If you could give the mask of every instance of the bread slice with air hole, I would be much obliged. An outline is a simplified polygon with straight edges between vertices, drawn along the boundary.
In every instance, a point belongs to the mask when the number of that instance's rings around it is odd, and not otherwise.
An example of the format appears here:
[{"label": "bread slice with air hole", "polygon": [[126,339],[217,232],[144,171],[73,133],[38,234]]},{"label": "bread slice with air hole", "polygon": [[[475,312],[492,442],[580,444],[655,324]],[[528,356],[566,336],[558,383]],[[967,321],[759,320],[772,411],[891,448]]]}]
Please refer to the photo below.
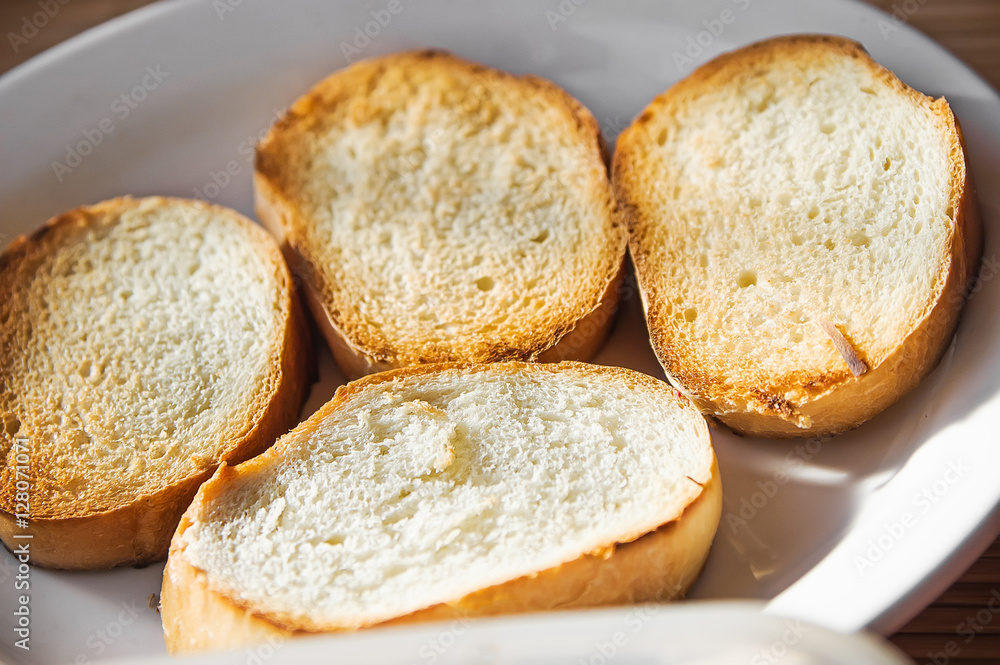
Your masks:
[{"label": "bread slice with air hole", "polygon": [[981,252],[981,230],[959,128],[946,100],[926,97],[874,62],[859,44],[843,38],[807,35],[775,38],[718,57],[655,99],[619,138],[613,163],[613,182],[630,222],[630,243],[654,348],[671,382],[739,433],[774,437],[827,434],[851,428],[874,416],[916,385],[934,367],[951,339]]},{"label": "bread slice with air hole", "polygon": [[279,636],[346,630],[392,623],[681,597],[700,571],[720,519],[721,487],[706,422],[693,404],[666,383],[631,370],[569,362],[554,364],[500,362],[476,365],[450,364],[419,365],[365,377],[342,387],[328,404],[262,455],[236,467],[223,466],[201,490],[177,528],[164,574],[160,608],[167,646],[173,653],[232,647]]},{"label": "bread slice with air hole", "polygon": [[600,347],[612,323],[626,242],[607,174],[603,140],[596,120],[581,104],[553,83],[533,76],[518,77],[438,51],[404,52],[361,62],[333,74],[296,101],[257,147],[254,193],[259,217],[281,240],[294,272],[303,275],[306,299],[340,366],[350,376],[423,362],[586,359]]},{"label": "bread slice with air hole", "polygon": [[[231,210],[187,200],[155,197],[115,199],[58,215],[33,234],[17,238],[0,257],[0,460],[0,537],[9,548],[29,541],[32,563],[59,568],[90,569],[163,560],[175,527],[196,491],[221,462],[237,463],[258,454],[296,423],[307,386],[308,331],[279,248],[268,232]],[[16,518],[30,513],[26,529]]]}]

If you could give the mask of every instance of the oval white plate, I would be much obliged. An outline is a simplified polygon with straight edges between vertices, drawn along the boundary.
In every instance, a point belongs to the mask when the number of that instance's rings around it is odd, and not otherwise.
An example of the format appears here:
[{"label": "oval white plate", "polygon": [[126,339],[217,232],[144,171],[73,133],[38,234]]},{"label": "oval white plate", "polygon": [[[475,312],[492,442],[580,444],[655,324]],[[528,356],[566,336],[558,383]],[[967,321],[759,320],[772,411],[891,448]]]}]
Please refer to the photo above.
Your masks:
[{"label": "oval white plate", "polygon": [[[372,0],[364,2],[206,0],[163,2],[105,24],[53,49],[0,78],[0,242],[5,243],[60,211],[114,196],[160,194],[205,197],[252,215],[251,147],[280,111],[318,79],[355,59],[411,47],[438,46],[507,70],[548,76],[590,106],[611,141],[650,99],[713,55],[780,32],[827,32],[852,36],[910,84],[930,94],[946,94],[964,126],[986,226],[983,278],[969,303],[956,340],[940,366],[914,393],[855,431],[831,440],[779,442],[740,439],[720,430],[714,434],[725,485],[724,518],[706,570],[691,595],[696,598],[754,598],[768,600],[767,611],[846,631],[867,626],[888,633],[921,609],[974,559],[998,531],[1000,447],[994,425],[1000,410],[1000,295],[998,249],[1000,142],[1000,100],[983,82],[947,53],[897,20],[846,0],[719,0],[687,4],[652,1],[546,0],[539,2],[461,3],[450,0]],[[92,573],[31,572],[32,651],[13,648],[14,561],[6,552],[0,556],[0,655],[23,662],[69,661],[163,652],[158,616],[146,600],[159,589],[160,567]],[[661,375],[649,348],[637,298],[631,294],[611,342],[595,360]],[[314,390],[307,412],[327,399],[341,378],[325,356],[321,382]]]}]

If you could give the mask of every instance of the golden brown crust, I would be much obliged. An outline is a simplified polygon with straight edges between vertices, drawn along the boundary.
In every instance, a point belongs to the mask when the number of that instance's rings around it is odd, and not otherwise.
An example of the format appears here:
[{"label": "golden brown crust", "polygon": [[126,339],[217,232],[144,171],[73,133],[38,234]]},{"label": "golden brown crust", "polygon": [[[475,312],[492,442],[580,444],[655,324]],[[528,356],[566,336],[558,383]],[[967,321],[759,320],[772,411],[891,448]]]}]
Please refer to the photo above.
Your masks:
[{"label": "golden brown crust", "polygon": [[[689,498],[654,531],[626,535],[619,541],[565,564],[477,591],[454,601],[437,605],[388,621],[359,623],[349,626],[328,626],[324,630],[348,630],[365,626],[554,609],[681,598],[700,572],[721,517],[721,480],[711,449],[707,425],[698,418],[708,457],[703,472],[694,476]],[[168,649],[173,653],[237,647],[271,638],[313,633],[287,617],[266,616],[212,585],[205,572],[187,562],[181,536],[204,505],[237,482],[281,461],[285,446],[298,429],[260,456],[235,468],[223,467],[201,490],[181,521],[171,545],[161,596],[161,612]],[[339,388],[335,397],[313,417],[321,420],[354,395],[372,385],[445,370],[470,371],[519,372],[529,368],[539,371],[578,371],[611,375],[653,391],[690,410],[689,401],[667,384],[640,373],[616,367],[590,366],[574,362],[544,365],[509,362],[489,366],[455,363],[414,366],[365,377]]]},{"label": "golden brown crust", "polygon": [[[171,535],[201,483],[211,477],[220,462],[237,463],[259,454],[296,423],[307,392],[312,349],[308,329],[292,286],[292,280],[271,237],[247,219],[230,210],[211,205],[219,214],[237,220],[267,251],[283,287],[282,311],[287,312],[283,327],[275,333],[281,336],[281,356],[273,359],[273,367],[269,381],[270,393],[258,396],[255,407],[247,416],[240,436],[232,442],[221,459],[147,495],[121,497],[117,507],[108,508],[85,502],[48,505],[37,481],[54,470],[39,473],[45,462],[45,451],[34,451],[31,457],[32,501],[32,518],[27,529],[16,528],[14,492],[16,475],[11,473],[12,459],[7,460],[0,489],[0,539],[10,548],[18,543],[13,534],[31,534],[31,558],[33,565],[69,569],[97,569],[123,565],[142,565],[165,558]],[[0,257],[0,275],[26,266],[31,256],[47,253],[106,211],[133,204],[133,200],[126,197],[63,213],[29,236],[19,237]],[[159,201],[162,205],[181,204],[208,205],[203,203],[151,196],[143,201]],[[22,270],[13,279],[29,279]],[[2,353],[16,352],[12,347]]]},{"label": "golden brown crust", "polygon": [[[597,309],[586,315],[553,346],[540,353],[536,361],[546,363],[590,358],[602,347],[611,331],[618,308],[625,271],[624,263],[615,278],[609,283]],[[372,357],[352,343],[347,336],[336,325],[323,304],[320,296],[307,279],[302,279],[300,292],[321,334],[325,340],[338,366],[349,380],[397,368],[392,362]],[[285,254],[294,271],[299,260],[297,255],[285,247]],[[496,360],[504,360],[504,354],[497,354]]]},{"label": "golden brown crust", "polygon": [[[294,633],[256,616],[209,589],[205,573],[191,566],[181,556],[171,556],[167,559],[160,595],[160,611],[166,645],[170,654],[181,654],[202,651],[231,649],[262,642],[270,638],[285,639]],[[186,526],[183,520],[178,533]]]},{"label": "golden brown crust", "polygon": [[[610,546],[602,552],[585,555],[572,562],[482,590],[451,603],[441,604],[377,625],[382,626],[517,613],[646,602],[662,602],[682,598],[701,571],[721,515],[721,487],[717,467],[713,465],[713,473],[699,497],[689,505],[681,517],[631,542]],[[211,589],[205,572],[190,565],[183,556],[171,554],[164,571],[160,608],[168,651],[173,654],[238,648],[277,639],[318,634],[282,626],[238,605],[223,595]]]},{"label": "golden brown crust", "polygon": [[[951,340],[982,252],[982,233],[974,191],[967,172],[964,147],[956,119],[944,98],[935,101],[901,82],[892,72],[873,61],[861,45],[846,38],[821,35],[795,35],[769,39],[717,57],[653,100],[621,137],[613,161],[613,182],[626,214],[630,233],[629,246],[635,265],[654,350],[670,381],[684,390],[705,412],[713,414],[739,434],[766,437],[812,436],[838,433],[855,427],[877,414],[916,386],[935,366]],[[633,156],[648,139],[645,127],[679,99],[723,83],[737,67],[749,71],[752,67],[779,58],[808,58],[810,49],[838,53],[863,63],[877,79],[931,112],[950,145],[952,227],[947,256],[942,260],[938,291],[928,301],[925,311],[906,322],[898,338],[886,341],[885,348],[857,349],[859,358],[870,370],[855,377],[845,363],[818,372],[791,367],[781,376],[758,377],[759,383],[730,385],[696,360],[696,353],[687,345],[674,342],[662,307],[669,298],[651,276],[649,261],[652,230],[660,221],[642,209],[643,196]]]},{"label": "golden brown crust", "polygon": [[614,323],[624,285],[626,270],[624,262],[616,276],[610,281],[597,309],[579,319],[573,328],[559,339],[555,345],[540,353],[537,358],[538,362],[548,363],[569,360],[585,360],[591,358],[602,347],[610,333]]},{"label": "golden brown crust", "polygon": [[439,71],[445,76],[474,74],[487,85],[522,87],[534,98],[547,100],[552,107],[565,109],[574,135],[591,151],[594,164],[606,164],[606,148],[596,119],[582,104],[554,83],[535,76],[518,77],[434,49],[399,53],[358,63],[323,80],[293,104],[258,146],[254,177],[255,205],[261,222],[281,241],[282,249],[295,274],[301,277],[305,300],[342,371],[350,378],[411,364],[456,361],[486,362],[508,360],[588,359],[603,343],[617,308],[619,291],[612,287],[624,261],[627,234],[609,182],[603,182],[609,226],[602,260],[581,290],[589,296],[574,296],[573,309],[562,320],[535,318],[513,335],[499,335],[487,342],[455,338],[446,345],[386,339],[380,331],[362,320],[358,312],[357,294],[344,292],[332,280],[324,264],[323,249],[310,245],[304,231],[311,223],[291,192],[290,173],[301,156],[294,144],[310,133],[324,130],[338,106],[360,100],[352,110],[353,116],[378,117],[387,110],[362,98],[388,69],[417,67]]}]

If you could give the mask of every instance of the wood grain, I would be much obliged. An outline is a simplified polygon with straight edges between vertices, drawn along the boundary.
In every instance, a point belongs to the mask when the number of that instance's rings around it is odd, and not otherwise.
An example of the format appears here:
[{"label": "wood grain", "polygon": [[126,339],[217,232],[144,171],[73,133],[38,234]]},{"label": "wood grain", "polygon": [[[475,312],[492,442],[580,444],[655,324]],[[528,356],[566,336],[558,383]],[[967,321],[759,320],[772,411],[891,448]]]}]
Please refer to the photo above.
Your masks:
[{"label": "wood grain", "polygon": [[895,15],[913,27],[925,33],[954,54],[988,81],[996,89],[1000,89],[1000,3],[996,0],[865,0],[870,4]]},{"label": "wood grain", "polygon": [[[937,600],[890,639],[911,657],[922,663],[932,662],[956,665],[997,665],[1000,661],[1000,610],[1000,584],[1000,543],[1000,539],[962,577]],[[979,73],[996,89],[1000,89],[1000,0],[866,0],[871,4],[897,16],[911,26],[928,34]],[[43,10],[38,0],[0,0],[0,24],[5,43],[0,46],[0,74],[42,51],[94,25],[146,4],[150,0],[45,0],[45,6],[58,5],[58,10],[38,17]],[[34,20],[41,25],[34,33],[26,25]],[[11,33],[32,35],[22,40],[10,37]]]}]

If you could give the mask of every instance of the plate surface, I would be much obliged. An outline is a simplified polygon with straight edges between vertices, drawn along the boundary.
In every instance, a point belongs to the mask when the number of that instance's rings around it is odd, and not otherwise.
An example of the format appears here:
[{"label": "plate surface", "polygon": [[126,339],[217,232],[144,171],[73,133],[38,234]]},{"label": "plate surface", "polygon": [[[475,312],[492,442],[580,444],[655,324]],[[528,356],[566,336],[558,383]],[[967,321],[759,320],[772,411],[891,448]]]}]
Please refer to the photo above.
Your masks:
[{"label": "plate surface", "polygon": [[[1000,190],[992,186],[1000,176],[1000,100],[989,87],[951,56],[899,20],[846,0],[717,0],[698,2],[544,0],[540,2],[460,3],[450,0],[380,0],[346,3],[300,0],[266,3],[173,1],[150,6],[78,36],[0,77],[0,245],[63,210],[122,194],[202,197],[252,215],[252,145],[287,105],[322,77],[354,60],[406,48],[436,46],[513,72],[539,74],[565,87],[593,111],[611,142],[649,100],[711,57],[749,42],[785,32],[823,32],[847,35],[862,42],[878,60],[924,93],[947,96],[964,127],[973,174],[979,182],[986,241],[983,268],[954,343],[939,367],[916,391],[861,428],[833,439],[783,442],[741,439],[719,429],[714,435],[725,487],[723,522],[705,571],[691,597],[764,599],[767,611],[846,631],[867,626],[890,633],[941,592],[998,533],[1000,450],[994,422],[1000,412],[1000,237]],[[162,566],[95,573],[30,571],[31,651],[14,648],[16,561],[4,551],[0,557],[0,658],[15,662],[78,662],[164,652],[155,602]],[[637,295],[631,292],[612,338],[595,361],[626,366],[663,377],[649,348]],[[324,354],[321,382],[315,386],[306,413],[324,403],[342,379]]]},{"label": "plate surface", "polygon": [[[417,663],[440,665],[548,665],[554,663],[601,665],[730,665],[736,663],[778,663],[788,665],[906,665],[912,662],[892,646],[867,633],[844,635],[799,620],[763,615],[760,602],[707,601],[694,604],[637,605],[626,609],[593,609],[549,613],[541,621],[536,614],[481,619],[475,622],[456,621],[377,629],[284,642],[277,640],[240,652],[205,654],[184,661],[186,665],[328,665],[335,654],[339,663],[378,665]],[[177,658],[165,657],[115,660],[113,665],[176,665]]]}]

